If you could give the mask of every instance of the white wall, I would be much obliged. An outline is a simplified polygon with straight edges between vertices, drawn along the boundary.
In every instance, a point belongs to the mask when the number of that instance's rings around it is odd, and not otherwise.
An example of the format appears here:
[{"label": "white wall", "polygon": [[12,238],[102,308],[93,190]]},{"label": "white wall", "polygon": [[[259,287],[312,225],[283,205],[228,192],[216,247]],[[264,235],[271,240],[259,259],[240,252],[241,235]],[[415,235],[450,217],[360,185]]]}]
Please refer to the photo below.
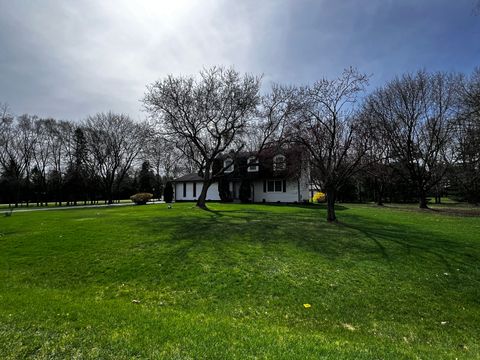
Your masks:
[{"label": "white wall", "polygon": [[[300,190],[299,188],[299,184],[296,179],[286,181],[286,192],[263,192],[263,180],[253,181],[254,198],[253,201],[259,203],[264,202],[301,202],[309,199],[310,194],[309,194],[307,177],[305,176],[300,179]],[[184,198],[183,193],[183,182],[175,183],[175,200],[180,201],[196,201],[199,195],[200,195],[203,183],[198,181],[196,184],[196,197],[193,196],[193,182],[187,182],[186,195]],[[221,201],[218,192],[218,183],[214,182],[209,188],[207,192],[207,200],[216,201]],[[299,195],[299,189],[300,191],[300,198]]]},{"label": "white wall", "polygon": [[[217,184],[216,182],[211,184],[207,192],[207,196],[206,198],[207,200],[218,201],[220,200],[218,189],[218,182]],[[198,183],[197,186],[198,188]],[[200,190],[201,192],[201,187]]]},{"label": "white wall", "polygon": [[[175,189],[174,187],[175,195],[175,201],[193,201],[197,200],[201,192],[203,184],[202,182],[196,182],[196,197],[193,196],[193,182],[186,182],[186,197],[183,196],[183,182],[175,183]],[[206,200],[219,201],[220,199],[218,192],[218,184],[213,182],[210,186],[207,192]]]},{"label": "white wall", "polygon": [[298,184],[297,180],[286,180],[286,192],[263,192],[263,180],[260,181],[253,181],[254,189],[254,202],[258,202],[260,203],[264,201],[267,202],[294,202],[303,201],[303,197],[299,199],[298,192]]}]

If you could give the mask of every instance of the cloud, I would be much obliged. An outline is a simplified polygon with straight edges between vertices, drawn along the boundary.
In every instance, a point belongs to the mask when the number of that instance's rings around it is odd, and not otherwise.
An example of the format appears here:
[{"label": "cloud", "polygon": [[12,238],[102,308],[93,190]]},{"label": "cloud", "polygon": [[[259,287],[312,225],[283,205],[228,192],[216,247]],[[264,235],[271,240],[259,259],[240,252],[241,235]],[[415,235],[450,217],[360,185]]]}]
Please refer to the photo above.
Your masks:
[{"label": "cloud", "polygon": [[170,73],[179,74],[197,73],[202,67],[221,64],[234,65],[238,70],[263,74],[265,87],[272,81],[292,83],[310,82],[323,76],[335,76],[345,67],[352,65],[363,71],[375,74],[374,83],[380,83],[397,73],[422,67],[451,70],[470,71],[480,57],[479,31],[480,19],[471,15],[472,3],[468,0],[453,2],[447,0],[413,1],[372,0],[363,2],[347,0],[340,3],[332,0],[266,1],[195,0],[159,1],[97,1],[89,0],[70,2],[46,1],[38,2],[0,0],[0,101],[7,101],[16,113],[26,112],[66,119],[79,120],[94,112],[110,110],[129,113],[135,118],[142,118],[140,100],[147,84]]}]

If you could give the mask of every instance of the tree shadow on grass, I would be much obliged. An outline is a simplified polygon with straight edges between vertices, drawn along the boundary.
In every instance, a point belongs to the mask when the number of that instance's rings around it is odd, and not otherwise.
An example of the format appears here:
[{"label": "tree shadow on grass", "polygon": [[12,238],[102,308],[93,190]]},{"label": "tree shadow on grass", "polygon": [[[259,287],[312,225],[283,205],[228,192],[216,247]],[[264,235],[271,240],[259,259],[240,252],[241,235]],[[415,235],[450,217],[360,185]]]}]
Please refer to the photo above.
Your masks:
[{"label": "tree shadow on grass", "polygon": [[[454,241],[436,233],[419,229],[419,227],[379,220],[348,213],[341,217],[341,223],[329,224],[323,219],[326,209],[325,205],[285,205],[267,204],[255,208],[244,204],[239,208],[220,209],[210,208],[207,213],[211,215],[195,217],[187,214],[178,217],[165,219],[160,217],[149,220],[139,220],[139,228],[148,233],[157,233],[164,226],[171,228],[172,234],[170,242],[189,240],[192,247],[204,245],[216,247],[227,255],[230,246],[240,241],[260,244],[268,248],[272,245],[290,244],[312,251],[328,259],[333,260],[346,256],[352,259],[362,260],[372,258],[382,259],[386,261],[398,260],[402,256],[418,256],[420,262],[432,254],[451,272],[453,263],[467,265],[479,260],[470,247],[458,241]],[[289,208],[301,208],[308,211],[274,211],[280,207]],[[349,209],[341,206],[339,211]]]},{"label": "tree shadow on grass", "polygon": [[[468,266],[479,261],[480,259],[473,254],[470,246],[463,244],[459,241],[453,241],[431,231],[421,231],[416,227],[409,226],[405,224],[399,225],[395,225],[391,223],[368,220],[360,216],[349,214],[348,220],[337,225],[361,234],[367,239],[371,241],[378,247],[379,251],[386,260],[390,260],[392,255],[398,256],[402,255],[414,255],[419,257],[419,259],[433,255],[447,268],[449,272],[453,272],[452,264]],[[397,249],[391,245],[397,245]],[[389,251],[394,253],[389,255]]]},{"label": "tree shadow on grass", "polygon": [[[221,256],[228,257],[229,252],[241,243],[259,245],[267,251],[273,246],[279,248],[284,245],[294,245],[312,250],[327,258],[334,259],[344,254],[345,250],[342,246],[342,241],[338,240],[338,232],[335,228],[325,229],[329,225],[324,222],[325,209],[321,206],[306,206],[303,212],[295,211],[294,206],[289,206],[292,211],[280,212],[275,211],[278,205],[266,205],[259,209],[247,206],[241,208],[225,209],[210,208],[207,213],[212,216],[190,216],[186,214],[172,218],[164,218],[160,217],[147,220],[143,219],[137,220],[136,228],[149,234],[149,239],[146,246],[153,246],[151,236],[159,232],[164,228],[169,228],[172,235],[167,241],[173,245],[180,242],[187,243],[192,249],[205,247],[212,248]],[[318,232],[323,229],[327,231],[329,235],[325,236]],[[361,246],[365,244],[350,245],[350,247]]]},{"label": "tree shadow on grass", "polygon": [[[267,204],[262,204],[263,206],[280,207],[299,208],[312,210],[317,211],[327,211],[327,205],[324,203],[313,204],[309,203],[290,203],[286,204],[278,203],[265,203]],[[335,211],[342,211],[350,209],[344,205],[336,204],[335,207]]]},{"label": "tree shadow on grass", "polygon": [[232,216],[239,217],[236,215],[242,215],[240,214],[249,215],[253,214],[257,215],[264,216],[269,214],[270,212],[266,210],[262,211],[263,210],[253,209],[248,209],[230,210],[226,210],[224,209],[220,210],[211,208],[208,208],[203,210],[219,218],[227,216]]},{"label": "tree shadow on grass", "polygon": [[[431,287],[432,292],[440,291],[438,285],[458,290],[474,288],[478,271],[472,267],[479,263],[479,252],[465,241],[449,239],[448,235],[422,230],[420,226],[379,219],[348,212],[343,213],[340,223],[327,223],[324,218],[325,210],[320,207],[306,207],[306,211],[296,211],[293,205],[291,211],[275,211],[276,206],[256,208],[242,205],[242,207],[213,208],[208,212],[180,212],[175,216],[134,219],[136,227],[145,240],[134,241],[125,252],[125,257],[118,260],[118,279],[137,280],[152,284],[163,284],[176,289],[194,289],[198,296],[224,296],[226,291],[237,291],[236,297],[240,294],[258,291],[271,291],[280,285],[295,288],[295,282],[288,285],[291,278],[309,269],[327,272],[337,269],[352,269],[352,277],[368,282],[379,271],[379,279],[391,279],[399,284],[406,280],[410,286]],[[449,271],[455,281],[443,283],[446,278],[441,274]],[[458,277],[455,270],[461,266],[464,270],[465,278]],[[257,290],[259,283],[271,290]],[[159,237],[154,235],[162,232],[165,236]]]},{"label": "tree shadow on grass", "polygon": [[423,214],[428,213],[432,213],[440,215],[452,216],[463,217],[480,217],[480,208],[472,206],[466,208],[464,203],[460,203],[458,204],[429,204],[429,207],[426,209],[422,209],[417,206],[400,206],[397,204],[385,204],[384,207],[390,209],[412,212]]}]

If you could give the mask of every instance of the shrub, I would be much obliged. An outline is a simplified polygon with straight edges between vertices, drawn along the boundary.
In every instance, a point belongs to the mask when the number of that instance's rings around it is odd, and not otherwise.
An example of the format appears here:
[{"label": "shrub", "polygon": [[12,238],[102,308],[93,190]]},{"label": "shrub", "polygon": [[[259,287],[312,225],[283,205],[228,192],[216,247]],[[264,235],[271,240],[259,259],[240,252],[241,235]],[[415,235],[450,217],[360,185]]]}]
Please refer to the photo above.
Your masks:
[{"label": "shrub", "polygon": [[167,203],[172,203],[173,199],[173,187],[171,182],[167,182],[164,189],[163,193],[164,201]]},{"label": "shrub", "polygon": [[229,181],[223,178],[220,178],[218,186],[219,196],[222,202],[232,202],[233,198],[231,193],[229,189]]},{"label": "shrub", "polygon": [[250,181],[246,180],[245,180],[241,182],[241,183],[239,191],[239,198],[242,203],[246,203],[250,202],[251,192],[251,185]]},{"label": "shrub", "polygon": [[325,202],[326,198],[326,197],[325,193],[321,192],[316,192],[313,196],[311,200],[311,202],[316,203]]},{"label": "shrub", "polygon": [[153,194],[149,193],[138,193],[130,197],[131,200],[138,205],[142,205],[146,204],[149,200],[153,198]]}]

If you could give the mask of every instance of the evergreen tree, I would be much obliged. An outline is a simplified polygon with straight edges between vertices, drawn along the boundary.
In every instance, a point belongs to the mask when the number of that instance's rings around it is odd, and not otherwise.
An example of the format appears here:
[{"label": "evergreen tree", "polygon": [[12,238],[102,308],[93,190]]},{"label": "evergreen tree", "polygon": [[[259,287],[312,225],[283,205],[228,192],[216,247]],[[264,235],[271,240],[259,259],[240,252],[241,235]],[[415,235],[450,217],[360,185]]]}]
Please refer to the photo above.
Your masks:
[{"label": "evergreen tree", "polygon": [[247,203],[251,202],[251,184],[249,180],[243,180],[241,183],[239,191],[239,198],[242,203]]},{"label": "evergreen tree", "polygon": [[165,186],[164,193],[164,201],[167,203],[171,203],[173,200],[173,187],[171,182],[167,182]]},{"label": "evergreen tree", "polygon": [[142,163],[141,170],[139,171],[138,180],[138,188],[139,192],[145,192],[152,193],[155,182],[155,176],[152,170],[151,169],[150,164],[147,160]]}]

